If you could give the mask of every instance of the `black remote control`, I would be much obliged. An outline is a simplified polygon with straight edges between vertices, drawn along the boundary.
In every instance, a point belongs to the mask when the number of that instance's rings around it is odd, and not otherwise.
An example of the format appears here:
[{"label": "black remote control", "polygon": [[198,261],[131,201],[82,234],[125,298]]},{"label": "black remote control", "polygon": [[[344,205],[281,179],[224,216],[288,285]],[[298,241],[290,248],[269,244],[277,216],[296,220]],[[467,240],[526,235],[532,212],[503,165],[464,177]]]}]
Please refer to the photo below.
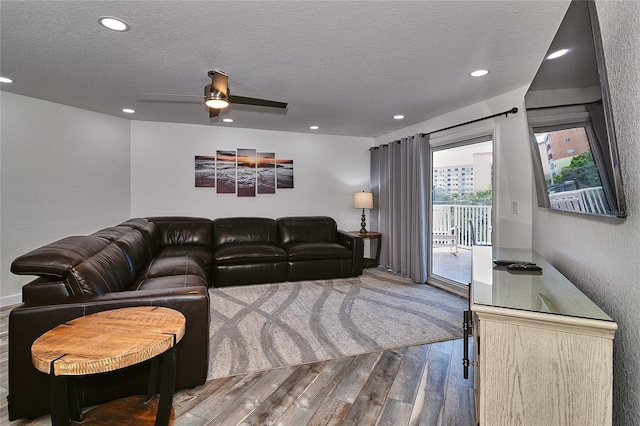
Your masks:
[{"label": "black remote control", "polygon": [[535,264],[527,263],[528,264],[522,263],[514,263],[507,265],[507,270],[522,271],[542,271],[541,267]]},{"label": "black remote control", "polygon": [[497,265],[500,266],[507,266],[513,264],[536,265],[535,264],[535,263],[529,261],[521,260],[506,260],[496,259],[492,261]]}]

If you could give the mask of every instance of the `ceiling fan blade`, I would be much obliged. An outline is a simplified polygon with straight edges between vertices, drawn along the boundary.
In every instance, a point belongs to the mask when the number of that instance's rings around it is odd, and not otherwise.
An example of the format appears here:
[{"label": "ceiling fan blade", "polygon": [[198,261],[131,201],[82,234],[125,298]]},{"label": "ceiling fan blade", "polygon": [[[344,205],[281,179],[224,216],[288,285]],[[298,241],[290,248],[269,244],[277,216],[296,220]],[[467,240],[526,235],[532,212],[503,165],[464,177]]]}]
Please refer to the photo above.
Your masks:
[{"label": "ceiling fan blade", "polygon": [[209,118],[214,118],[219,116],[220,110],[218,109],[211,108],[207,108],[209,111]]},{"label": "ceiling fan blade", "polygon": [[182,94],[157,93],[149,92],[138,92],[139,95],[156,96],[163,96],[184,97],[196,97],[201,98],[204,96],[200,95]]},{"label": "ceiling fan blade", "polygon": [[202,100],[182,99],[184,100],[172,99],[141,99],[136,102],[152,104],[202,104]]},{"label": "ceiling fan blade", "polygon": [[246,97],[233,95],[228,96],[232,104],[239,104],[260,106],[278,108],[284,109],[287,108],[288,104],[283,102],[253,98]]},{"label": "ceiling fan blade", "polygon": [[214,71],[209,71],[208,75],[212,79],[211,88],[215,91],[225,96],[228,96],[228,78],[227,74],[217,70],[212,70]]}]

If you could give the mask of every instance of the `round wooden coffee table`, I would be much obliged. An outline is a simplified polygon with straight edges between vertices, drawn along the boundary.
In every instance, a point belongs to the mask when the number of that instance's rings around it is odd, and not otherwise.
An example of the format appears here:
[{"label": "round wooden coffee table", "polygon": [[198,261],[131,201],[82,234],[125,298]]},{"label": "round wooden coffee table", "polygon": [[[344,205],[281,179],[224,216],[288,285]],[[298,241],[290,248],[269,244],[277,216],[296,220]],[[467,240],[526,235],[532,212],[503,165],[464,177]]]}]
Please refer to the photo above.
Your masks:
[{"label": "round wooden coffee table", "polygon": [[161,357],[162,361],[161,388],[155,425],[167,425],[171,416],[173,394],[175,385],[176,345],[184,335],[186,320],[180,312],[169,308],[146,306],[110,310],[92,314],[72,320],[60,325],[44,334],[33,343],[31,350],[33,364],[39,371],[50,374],[52,386],[51,393],[51,416],[53,425],[69,425],[71,420],[82,421],[77,395],[73,381],[68,381],[69,377],[109,372],[152,359],[152,363],[147,394],[148,401],[156,394],[158,365]]}]

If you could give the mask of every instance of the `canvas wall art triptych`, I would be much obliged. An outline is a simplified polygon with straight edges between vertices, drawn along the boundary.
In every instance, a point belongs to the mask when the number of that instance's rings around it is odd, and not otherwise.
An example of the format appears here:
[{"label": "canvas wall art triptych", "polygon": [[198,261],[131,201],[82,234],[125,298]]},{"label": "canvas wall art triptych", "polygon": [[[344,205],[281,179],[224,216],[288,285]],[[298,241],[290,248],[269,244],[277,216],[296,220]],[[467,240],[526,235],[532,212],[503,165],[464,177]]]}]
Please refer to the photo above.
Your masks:
[{"label": "canvas wall art triptych", "polygon": [[217,150],[215,156],[195,156],[195,187],[201,187],[216,188],[216,192],[220,194],[235,194],[239,197],[252,197],[258,194],[274,194],[277,189],[290,189],[294,188],[293,171],[293,160],[276,158],[275,153],[258,152],[254,149],[238,149],[234,150]]}]

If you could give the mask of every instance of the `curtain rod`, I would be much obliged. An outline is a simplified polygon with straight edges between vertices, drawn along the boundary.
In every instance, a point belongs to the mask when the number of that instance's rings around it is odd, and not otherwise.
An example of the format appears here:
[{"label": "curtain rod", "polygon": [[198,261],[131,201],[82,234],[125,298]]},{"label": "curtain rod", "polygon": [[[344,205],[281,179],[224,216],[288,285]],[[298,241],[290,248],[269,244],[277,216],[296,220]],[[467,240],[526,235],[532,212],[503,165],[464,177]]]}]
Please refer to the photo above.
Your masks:
[{"label": "curtain rod", "polygon": [[579,106],[584,106],[602,104],[602,99],[596,101],[584,103],[576,103],[570,104],[556,105],[537,107],[526,108],[527,111],[531,111],[548,109],[561,108],[565,108]]},{"label": "curtain rod", "polygon": [[[509,114],[515,114],[519,111],[517,107],[514,107],[509,110],[498,113],[480,118],[462,123],[443,128],[433,131],[426,133],[420,133],[421,136],[424,136],[439,132],[474,123],[488,119],[493,118],[504,115],[506,119]],[[369,149],[376,149],[379,147],[377,146]]]},{"label": "curtain rod", "polygon": [[493,118],[504,115],[506,119],[509,114],[515,114],[519,111],[517,107],[514,107],[509,110],[498,113],[480,118],[462,123],[443,128],[431,132],[425,133],[421,133],[421,136],[429,135],[435,133],[451,129],[465,125],[470,124],[488,119]]}]

